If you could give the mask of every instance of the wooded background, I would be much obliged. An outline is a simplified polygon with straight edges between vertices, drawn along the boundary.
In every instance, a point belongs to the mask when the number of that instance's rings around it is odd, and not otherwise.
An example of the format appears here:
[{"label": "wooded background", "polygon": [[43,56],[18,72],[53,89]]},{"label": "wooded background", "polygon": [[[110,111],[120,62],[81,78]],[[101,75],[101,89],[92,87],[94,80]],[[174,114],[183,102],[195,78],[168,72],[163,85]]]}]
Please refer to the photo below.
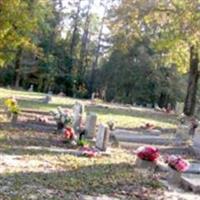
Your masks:
[{"label": "wooded background", "polygon": [[0,85],[28,89],[32,83],[35,91],[45,92],[52,91],[56,94],[62,92],[69,96],[80,98],[89,98],[93,92],[98,92],[99,96],[104,96],[107,101],[121,102],[130,104],[153,105],[158,104],[161,108],[171,103],[174,107],[177,101],[185,101],[184,113],[191,116],[195,112],[196,96],[198,101],[200,95],[198,90],[199,68],[200,16],[200,0],[103,0],[99,1],[89,0],[0,0]]}]

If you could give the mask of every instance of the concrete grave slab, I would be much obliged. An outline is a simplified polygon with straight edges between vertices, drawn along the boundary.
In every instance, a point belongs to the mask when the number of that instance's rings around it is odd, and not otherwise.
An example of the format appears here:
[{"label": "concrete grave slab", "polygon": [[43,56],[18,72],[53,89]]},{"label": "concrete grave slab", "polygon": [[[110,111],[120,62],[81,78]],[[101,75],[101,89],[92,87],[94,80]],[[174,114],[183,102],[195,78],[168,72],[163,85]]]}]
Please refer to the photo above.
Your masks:
[{"label": "concrete grave slab", "polygon": [[[82,195],[80,195],[79,200],[119,200],[122,198],[118,199],[120,198],[110,197],[105,195],[97,196]],[[125,200],[125,198],[123,199]]]},{"label": "concrete grave slab", "polygon": [[182,174],[181,179],[182,184],[185,189],[187,189],[191,190],[196,193],[200,193],[200,174]]},{"label": "concrete grave slab", "polygon": [[132,142],[150,144],[155,144],[166,145],[173,144],[175,139],[174,137],[166,135],[164,136],[158,135],[142,134],[138,134],[134,132],[117,129],[118,130],[113,131],[113,133],[118,141],[128,142]]},{"label": "concrete grave slab", "polygon": [[191,164],[188,170],[185,172],[183,173],[189,173],[196,174],[200,174],[200,163],[191,163]]}]

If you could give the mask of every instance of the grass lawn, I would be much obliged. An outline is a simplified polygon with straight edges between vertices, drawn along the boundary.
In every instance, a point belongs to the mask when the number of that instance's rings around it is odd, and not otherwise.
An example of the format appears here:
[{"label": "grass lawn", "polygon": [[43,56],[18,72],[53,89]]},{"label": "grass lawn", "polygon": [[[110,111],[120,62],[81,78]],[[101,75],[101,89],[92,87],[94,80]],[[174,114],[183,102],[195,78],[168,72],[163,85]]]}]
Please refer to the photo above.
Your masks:
[{"label": "grass lawn", "polygon": [[[157,126],[163,128],[176,128],[176,116],[168,114],[156,112],[151,109],[140,108],[136,107],[131,107],[131,108],[123,106],[119,108],[116,106],[113,107],[112,104],[103,104],[101,107],[97,105],[91,105],[89,101],[83,100],[77,100],[83,102],[86,106],[86,112],[93,112],[97,113],[98,117],[98,122],[105,123],[111,120],[115,121],[116,126],[126,128],[133,128],[138,127],[147,123],[152,123]],[[40,100],[45,97],[45,94],[41,93],[30,92],[11,90],[0,88],[0,104],[3,105],[3,99],[10,96],[14,95],[15,97],[19,99],[19,105],[23,108],[30,108],[43,111],[49,111],[55,109],[60,106],[71,108],[77,99],[67,97],[63,97],[53,96],[52,102],[48,104],[42,103]]]},{"label": "grass lawn", "polygon": [[[111,150],[111,155],[92,158],[81,157],[70,153],[67,151],[78,151],[78,147],[72,148],[61,142],[61,136],[49,132],[37,131],[26,126],[20,127],[13,127],[4,119],[0,124],[0,199],[11,200],[27,200],[31,199],[44,200],[48,199],[57,200],[65,199],[74,200],[80,200],[80,194],[93,195],[105,194],[109,196],[127,200],[142,199],[146,200],[157,199],[157,196],[162,196],[163,191],[160,187],[159,183],[152,174],[141,172],[134,168],[135,155],[128,150],[117,148]],[[135,107],[119,106],[112,104],[100,103],[102,104],[91,105],[90,101],[85,100],[81,100],[86,106],[86,112],[96,112],[98,116],[98,122],[105,122],[112,120],[116,122],[117,126],[125,128],[134,128],[148,122],[153,123],[157,126],[164,128],[174,128],[176,120],[175,116],[156,112],[150,109]],[[3,100],[7,97],[14,95],[18,100],[21,108],[33,109],[43,111],[49,111],[59,106],[71,108],[77,99],[53,96],[53,101],[48,104],[42,103],[41,99],[44,98],[45,94],[4,89],[0,89],[0,103],[3,107]]]},{"label": "grass lawn", "polygon": [[[23,200],[31,199],[44,200],[48,199],[57,200],[65,199],[74,200],[79,199],[80,194],[96,195],[103,194],[120,198],[131,199],[149,199],[161,191],[158,181],[150,174],[142,174],[134,169],[133,165],[135,157],[132,153],[121,149],[112,149],[112,156],[106,156],[90,158],[75,156],[61,150],[68,150],[67,144],[59,143],[61,137],[55,134],[38,132],[31,130],[22,130],[18,128],[14,128],[7,124],[2,124],[0,132],[0,151],[1,155],[0,164],[0,199]],[[57,147],[53,146],[57,143]]]}]

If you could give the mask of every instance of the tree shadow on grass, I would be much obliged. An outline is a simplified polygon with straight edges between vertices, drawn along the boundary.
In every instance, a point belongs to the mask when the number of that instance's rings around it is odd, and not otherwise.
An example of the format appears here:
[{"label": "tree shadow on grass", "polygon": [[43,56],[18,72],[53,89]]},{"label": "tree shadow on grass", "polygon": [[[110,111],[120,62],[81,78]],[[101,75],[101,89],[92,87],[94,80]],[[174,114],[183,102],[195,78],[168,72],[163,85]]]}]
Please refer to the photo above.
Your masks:
[{"label": "tree shadow on grass", "polygon": [[38,129],[35,127],[28,127],[28,123],[26,124],[18,124],[12,125],[9,123],[4,122],[6,123],[1,123],[0,142],[0,146],[39,146],[48,147],[53,146],[64,147],[65,145],[62,141],[63,138],[61,133],[56,133],[54,127],[42,127],[44,128],[38,127]]},{"label": "tree shadow on grass", "polygon": [[[21,197],[26,197],[23,199],[28,199],[29,195],[32,194],[38,196],[37,200],[44,199],[68,199],[66,195],[73,194],[87,194],[89,195],[106,194],[113,197],[113,194],[120,196],[121,195],[127,197],[122,199],[151,199],[149,195],[145,197],[142,192],[142,188],[150,189],[151,193],[149,194],[153,194],[159,186],[158,182],[150,177],[152,176],[142,175],[135,171],[132,165],[127,163],[121,163],[119,164],[94,164],[90,166],[80,166],[75,169],[70,170],[66,171],[42,172],[31,172],[25,173],[21,172],[17,173],[8,173],[0,175],[1,185],[8,186],[7,188],[10,192],[10,194],[6,194],[5,192],[0,192],[2,194],[8,195],[12,198]],[[46,194],[45,192],[41,195],[40,191],[45,191],[46,188]],[[47,191],[52,191],[50,195]]]}]

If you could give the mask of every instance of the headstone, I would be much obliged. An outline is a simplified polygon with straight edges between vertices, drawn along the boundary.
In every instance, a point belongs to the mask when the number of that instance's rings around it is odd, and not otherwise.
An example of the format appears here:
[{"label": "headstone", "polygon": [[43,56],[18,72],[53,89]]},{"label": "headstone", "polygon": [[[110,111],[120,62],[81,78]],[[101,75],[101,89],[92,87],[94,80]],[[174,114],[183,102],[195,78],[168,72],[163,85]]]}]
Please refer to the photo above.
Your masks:
[{"label": "headstone", "polygon": [[100,124],[99,127],[96,140],[96,147],[101,150],[104,151],[106,151],[108,145],[109,139],[109,130],[107,126],[102,124]]},{"label": "headstone", "polygon": [[193,139],[193,143],[192,147],[196,155],[196,156],[200,158],[200,127],[198,127],[195,132]]},{"label": "headstone", "polygon": [[180,102],[177,102],[175,110],[177,115],[178,114],[179,115],[183,113],[184,103]]},{"label": "headstone", "polygon": [[179,172],[171,168],[169,168],[169,172],[167,178],[167,179],[170,184],[179,185],[180,185],[181,181],[181,172]]},{"label": "headstone", "polygon": [[28,90],[29,92],[33,92],[34,88],[34,86],[35,85],[31,84],[29,89]]},{"label": "headstone", "polygon": [[95,103],[95,93],[93,92],[91,96],[91,103]]},{"label": "headstone", "polygon": [[156,163],[154,162],[143,160],[139,158],[137,158],[135,162],[135,166],[139,168],[148,170],[153,171],[155,171],[156,167]]},{"label": "headstone", "polygon": [[76,113],[74,116],[73,121],[73,125],[72,123],[73,129],[74,129],[76,134],[80,131],[81,127],[82,120],[82,116],[80,114]]},{"label": "headstone", "polygon": [[86,123],[86,128],[85,126],[86,132],[86,136],[89,138],[94,138],[96,134],[96,130],[97,116],[95,113],[91,113],[87,116]]},{"label": "headstone", "polygon": [[63,97],[65,96],[65,93],[61,92],[57,94],[58,96]]},{"label": "headstone", "polygon": [[176,136],[175,143],[176,145],[180,145],[184,143],[185,143],[191,139],[190,134],[189,136],[190,129],[191,127],[189,125],[181,124],[177,127]]},{"label": "headstone", "polygon": [[83,104],[78,102],[75,102],[75,104],[73,108],[73,112],[77,114],[77,113],[82,114],[84,113],[85,109]]},{"label": "headstone", "polygon": [[76,102],[73,108],[73,123],[72,125],[75,131],[75,133],[78,133],[80,131],[81,127],[81,125],[83,117],[84,109],[84,105],[78,102]]},{"label": "headstone", "polygon": [[52,92],[50,90],[47,95],[46,95],[44,99],[44,103],[48,104],[48,103],[52,101]]}]

